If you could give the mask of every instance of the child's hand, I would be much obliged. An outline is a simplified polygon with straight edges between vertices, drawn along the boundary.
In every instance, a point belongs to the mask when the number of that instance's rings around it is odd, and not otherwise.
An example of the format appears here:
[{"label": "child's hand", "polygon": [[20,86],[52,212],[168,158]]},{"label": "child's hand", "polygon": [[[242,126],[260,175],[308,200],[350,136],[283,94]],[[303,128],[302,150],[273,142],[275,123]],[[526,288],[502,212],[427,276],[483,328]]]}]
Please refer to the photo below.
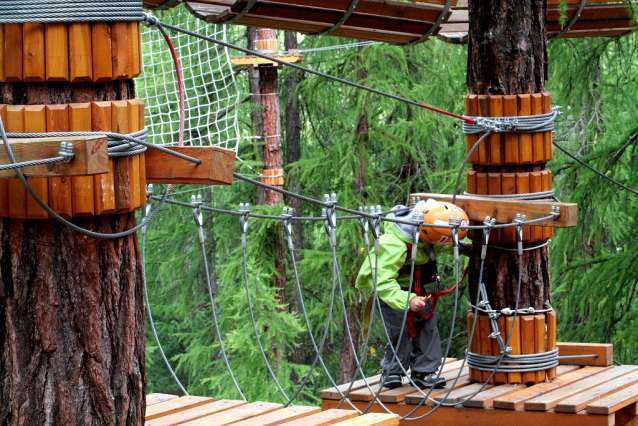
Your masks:
[{"label": "child's hand", "polygon": [[410,309],[415,312],[418,312],[424,309],[425,305],[425,302],[422,297],[416,296],[410,300],[409,305]]}]

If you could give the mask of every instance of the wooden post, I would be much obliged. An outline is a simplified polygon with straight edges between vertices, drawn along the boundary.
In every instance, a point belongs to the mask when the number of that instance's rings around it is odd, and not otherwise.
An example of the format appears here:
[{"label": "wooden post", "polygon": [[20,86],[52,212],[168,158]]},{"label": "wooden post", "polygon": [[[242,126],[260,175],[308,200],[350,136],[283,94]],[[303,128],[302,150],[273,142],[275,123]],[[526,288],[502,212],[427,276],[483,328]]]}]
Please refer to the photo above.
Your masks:
[{"label": "wooden post", "polygon": [[[141,261],[136,235],[115,239],[95,239],[81,234],[51,219],[27,192],[18,179],[0,179],[0,252],[0,364],[0,374],[2,378],[0,424],[77,424],[140,425],[144,423],[146,385],[145,372],[145,331]],[[143,128],[143,103],[135,98],[131,77],[140,72],[139,23],[73,23],[37,24],[8,24],[0,26],[0,78],[3,88],[0,98],[0,112],[7,132],[102,131],[129,132]],[[48,206],[80,227],[102,233],[117,233],[135,226],[134,211],[145,203],[142,193],[145,172],[139,155],[121,162],[112,160],[109,173],[82,176],[30,177],[28,182]],[[125,195],[125,208],[118,206],[120,214],[116,214],[116,194]],[[98,142],[104,150],[101,173],[106,170],[105,138]],[[116,187],[113,173],[120,170]],[[13,105],[17,98],[25,105]],[[119,112],[113,121],[112,110]]]},{"label": "wooden post", "polygon": [[[465,97],[465,114],[492,117],[537,115],[550,111],[550,96],[544,89],[547,58],[546,51],[545,6],[543,0],[523,0],[515,2],[500,0],[489,2],[470,0],[468,5],[470,18],[469,35],[468,84],[471,93]],[[517,194],[551,190],[551,172],[544,166],[552,158],[551,132],[541,133],[510,133],[494,134],[480,145],[470,160],[474,166],[467,174],[467,192],[486,195]],[[514,308],[518,295],[520,308],[544,309],[550,290],[548,247],[533,248],[551,237],[552,229],[540,226],[525,226],[523,230],[524,245],[532,250],[524,252],[521,293],[517,295],[519,260],[516,251],[489,249],[484,265],[483,277],[492,309]],[[511,317],[505,318],[507,332],[514,330],[510,344],[513,354],[545,352],[545,339],[551,351],[550,342],[556,342],[555,327],[550,327],[550,321],[556,314],[552,312],[547,315],[547,337],[544,333],[545,318],[536,316],[520,317],[514,324]],[[469,290],[471,295],[476,295],[481,264],[480,250],[474,250],[470,261]],[[510,249],[516,249],[514,229],[506,229],[499,233],[492,232],[489,242]],[[534,383],[545,379],[544,373],[507,373],[507,383]],[[477,140],[477,134],[466,138],[468,150]],[[483,241],[479,231],[472,234],[475,241]],[[495,375],[495,379],[502,380],[503,375]]]}]

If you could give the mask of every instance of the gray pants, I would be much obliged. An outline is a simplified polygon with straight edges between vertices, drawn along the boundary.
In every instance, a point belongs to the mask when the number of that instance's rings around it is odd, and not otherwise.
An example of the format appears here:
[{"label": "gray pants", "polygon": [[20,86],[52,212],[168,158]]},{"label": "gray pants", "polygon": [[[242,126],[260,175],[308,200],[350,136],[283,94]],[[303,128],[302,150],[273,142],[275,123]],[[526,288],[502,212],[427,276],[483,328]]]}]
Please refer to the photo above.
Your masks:
[{"label": "gray pants", "polygon": [[[413,322],[416,332],[416,337],[412,338],[409,334],[407,324],[404,320],[404,310],[395,310],[381,300],[380,304],[384,321],[392,344],[395,348],[397,357],[395,357],[389,342],[386,346],[384,358],[381,362],[381,367],[386,374],[393,375],[404,375],[401,364],[406,371],[411,368],[412,372],[425,373],[434,373],[441,363],[442,355],[440,337],[437,324],[436,312],[428,319],[424,319],[418,314],[413,314]],[[427,314],[430,310],[431,302],[427,301],[423,313]],[[403,336],[399,335],[403,324]]]}]

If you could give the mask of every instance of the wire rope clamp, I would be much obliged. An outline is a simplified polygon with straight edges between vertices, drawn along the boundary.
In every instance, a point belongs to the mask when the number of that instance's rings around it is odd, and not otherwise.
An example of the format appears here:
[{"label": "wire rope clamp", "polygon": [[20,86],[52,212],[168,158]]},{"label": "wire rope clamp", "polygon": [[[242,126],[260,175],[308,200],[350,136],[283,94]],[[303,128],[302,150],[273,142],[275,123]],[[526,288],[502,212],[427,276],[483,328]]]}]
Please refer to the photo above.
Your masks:
[{"label": "wire rope clamp", "polygon": [[555,219],[559,217],[560,215],[560,206],[551,206],[550,211],[550,215],[554,216]]},{"label": "wire rope clamp", "polygon": [[294,247],[292,239],[292,224],[291,219],[294,213],[294,209],[290,207],[284,207],[282,212],[284,229],[286,233],[288,242],[289,249],[292,251]]},{"label": "wire rope clamp", "polygon": [[515,218],[516,228],[516,236],[518,247],[518,252],[519,256],[523,256],[523,225],[526,220],[526,215],[522,215],[519,213],[517,213]]},{"label": "wire rope clamp", "polygon": [[360,218],[359,219],[362,230],[364,240],[368,245],[369,238],[368,233],[369,225],[368,218],[363,215],[368,215],[369,213],[369,208],[367,207],[359,206],[358,210],[361,214]]},{"label": "wire rope clamp", "polygon": [[336,211],[335,207],[337,202],[337,196],[334,192],[330,195],[326,194],[324,196],[324,201],[326,204],[330,204],[328,207],[322,208],[322,216],[324,219],[324,227],[329,237],[330,246],[335,247],[336,245]]},{"label": "wire rope clamp", "polygon": [[64,163],[69,163],[74,157],[74,148],[73,143],[69,142],[61,142],[60,147],[59,156],[63,158]]},{"label": "wire rope clamp", "polygon": [[451,228],[451,235],[453,243],[454,257],[455,262],[458,262],[460,258],[459,253],[459,243],[460,245],[459,239],[458,230],[463,220],[459,217],[450,216],[449,221]]},{"label": "wire rope clamp", "polygon": [[[143,210],[142,211],[142,217],[143,221],[150,215],[152,207],[151,203],[154,192],[153,184],[148,184],[146,187],[146,204]],[[142,235],[146,235],[147,230],[147,226],[146,225],[142,227]]]},{"label": "wire rope clamp", "polygon": [[491,231],[497,220],[487,215],[483,223],[485,227],[483,230],[483,242],[481,254],[481,260],[485,260]]},{"label": "wire rope clamp", "polygon": [[375,255],[378,256],[379,254],[379,241],[381,229],[381,216],[382,210],[380,205],[375,206],[371,206],[369,212],[374,218],[369,218],[370,227],[369,228],[372,233],[375,244]]},{"label": "wire rope clamp", "polygon": [[418,248],[417,245],[419,241],[420,233],[421,226],[423,225],[424,215],[423,213],[412,213],[412,223],[414,224],[413,237],[413,241],[411,257],[413,261],[416,259],[417,251]]},{"label": "wire rope clamp", "polygon": [[199,240],[201,244],[204,244],[205,240],[203,229],[203,219],[202,206],[203,202],[202,195],[198,194],[199,195],[191,195],[191,203],[193,206],[193,216],[196,223],[198,227]]},{"label": "wire rope clamp", "polygon": [[246,234],[248,229],[248,224],[249,218],[248,216],[250,212],[250,203],[239,203],[240,222],[240,226],[242,235],[242,247],[244,250],[247,246],[246,238]]}]

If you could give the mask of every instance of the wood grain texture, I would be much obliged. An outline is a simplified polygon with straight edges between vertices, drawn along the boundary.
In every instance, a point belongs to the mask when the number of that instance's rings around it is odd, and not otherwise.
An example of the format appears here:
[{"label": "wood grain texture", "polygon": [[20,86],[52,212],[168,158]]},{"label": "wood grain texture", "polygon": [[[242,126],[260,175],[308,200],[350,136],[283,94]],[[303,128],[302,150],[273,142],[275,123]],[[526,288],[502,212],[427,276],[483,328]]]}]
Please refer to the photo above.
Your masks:
[{"label": "wood grain texture", "polygon": [[[8,183],[8,179],[0,179],[0,217],[9,217],[9,202]],[[6,123],[8,122],[7,116],[8,106],[4,104],[0,104],[0,116],[3,122]]]},{"label": "wood grain texture", "polygon": [[[49,178],[49,207],[63,217],[72,217],[73,213],[72,187],[70,177],[63,177],[59,178]],[[46,114],[47,132],[69,132],[68,105],[46,105]]]},{"label": "wood grain texture", "polygon": [[29,82],[44,82],[46,78],[45,59],[45,43],[44,24],[36,23],[24,23],[23,28],[23,80]]},{"label": "wood grain texture", "polygon": [[19,82],[23,80],[23,28],[21,24],[4,24],[4,66],[5,82]]},{"label": "wood grain texture", "polygon": [[168,147],[170,149],[198,159],[202,161],[202,165],[191,164],[187,161],[152,149],[146,151],[145,158],[146,182],[151,183],[209,184],[220,185],[231,184],[234,167],[235,155],[234,151],[212,146],[203,146],[199,147]]},{"label": "wood grain texture", "polygon": [[[131,187],[130,164],[132,160],[130,156],[114,157],[113,162],[115,205],[116,212],[127,211],[131,209],[131,195],[133,191]],[[115,133],[126,134],[130,133],[129,128],[129,122],[128,105],[127,101],[113,101],[111,104],[111,112],[112,116],[111,121],[112,131]]]},{"label": "wood grain texture", "polygon": [[[25,188],[20,180],[16,178],[7,180],[8,211],[6,215],[15,218],[26,219],[28,216],[28,201],[29,196]],[[20,106],[8,105],[6,109],[6,131],[11,133],[15,132],[17,133],[24,132],[24,116],[25,111],[24,106]]]},{"label": "wood grain texture", "polygon": [[294,406],[281,409],[274,412],[263,414],[258,417],[244,420],[236,423],[232,426],[276,426],[291,421],[303,418],[310,415],[320,413],[320,407],[298,406]]},{"label": "wood grain texture", "polygon": [[622,376],[587,391],[582,392],[568,398],[562,400],[554,409],[557,412],[563,412],[576,413],[586,408],[588,404],[615,393],[638,383],[638,372],[634,371],[634,372]]},{"label": "wood grain texture", "polygon": [[154,393],[146,396],[146,405],[147,407],[166,401],[168,401],[179,398],[179,396],[175,395],[159,393]]},{"label": "wood grain texture", "polygon": [[109,81],[113,80],[113,64],[111,48],[111,36],[109,24],[96,22],[91,24],[91,49],[92,61],[93,77],[92,81],[96,82]]},{"label": "wood grain texture", "polygon": [[186,410],[190,408],[206,404],[209,404],[213,402],[213,398],[193,396],[185,396],[177,399],[167,401],[147,407],[145,418],[146,422],[164,416]]},{"label": "wood grain texture", "polygon": [[110,24],[111,38],[112,74],[113,80],[120,79],[130,78],[129,61],[129,45],[128,40],[129,32],[128,27],[126,22],[113,22]]},{"label": "wood grain texture", "polygon": [[[46,132],[46,115],[44,106],[32,106],[24,106],[24,118],[25,122],[24,127],[25,132],[32,133],[41,133]],[[29,195],[27,199],[27,215],[29,219],[45,219],[49,217],[49,213],[45,209],[41,207],[33,197]],[[42,200],[48,205],[48,182],[46,178],[35,178],[27,180],[37,195]],[[49,158],[57,156],[54,149]],[[22,169],[23,173],[27,170]]]},{"label": "wood grain texture", "polygon": [[63,23],[49,23],[45,25],[45,55],[46,77],[46,81],[69,81],[69,37],[67,24]]},{"label": "wood grain texture", "polygon": [[[79,177],[71,177],[73,200],[73,217],[86,216],[91,216],[95,214],[95,192],[93,176],[83,176]],[[69,105],[69,123],[70,131],[75,132],[88,132],[92,131],[91,122],[91,103],[76,103]],[[108,151],[105,160],[105,173],[110,172],[109,168]]]},{"label": "wood grain texture", "polygon": [[[533,161],[533,154],[532,135],[528,133],[519,133],[519,158],[520,164],[531,164]],[[518,116],[528,116],[532,114],[531,105],[531,95],[517,95],[518,105]]]},{"label": "wood grain texture", "polygon": [[633,404],[635,406],[636,402],[638,402],[638,384],[636,384],[592,402],[587,405],[586,410],[588,414],[610,414]]},{"label": "wood grain texture", "polygon": [[164,426],[186,424],[198,419],[213,415],[222,413],[224,415],[230,410],[239,407],[244,406],[248,403],[245,401],[237,401],[224,399],[200,405],[190,406],[186,409],[175,412],[152,419],[147,419],[145,426]]},{"label": "wood grain texture", "polygon": [[[509,345],[512,349],[510,353],[512,355],[518,355],[522,354],[521,333],[521,321],[514,321],[514,317],[506,317],[505,321],[506,323],[506,328],[507,336],[511,336],[509,341]],[[512,384],[517,383],[522,383],[522,373],[518,372],[511,372],[507,373],[508,379],[508,383]]]},{"label": "wood grain texture", "polygon": [[69,69],[70,79],[72,82],[89,81],[93,80],[92,35],[91,23],[69,23]]},{"label": "wood grain texture", "polygon": [[[110,173],[101,175],[97,175],[93,177],[94,183],[94,192],[95,214],[107,214],[115,212],[115,203],[114,180],[113,172],[114,168],[113,159],[110,157],[109,162]],[[110,132],[112,128],[111,102],[91,102],[91,123],[93,131],[101,131]]]},{"label": "wood grain texture", "polygon": [[560,356],[570,356],[595,355],[590,358],[568,358],[560,361],[561,363],[568,364],[582,365],[601,366],[613,366],[613,344],[581,343],[557,342],[556,345],[558,347]]},{"label": "wood grain texture", "polygon": [[284,407],[283,405],[269,402],[253,402],[233,408],[222,413],[217,413],[195,420],[184,423],[185,426],[222,426],[234,424],[236,422],[248,419],[279,410]]}]

